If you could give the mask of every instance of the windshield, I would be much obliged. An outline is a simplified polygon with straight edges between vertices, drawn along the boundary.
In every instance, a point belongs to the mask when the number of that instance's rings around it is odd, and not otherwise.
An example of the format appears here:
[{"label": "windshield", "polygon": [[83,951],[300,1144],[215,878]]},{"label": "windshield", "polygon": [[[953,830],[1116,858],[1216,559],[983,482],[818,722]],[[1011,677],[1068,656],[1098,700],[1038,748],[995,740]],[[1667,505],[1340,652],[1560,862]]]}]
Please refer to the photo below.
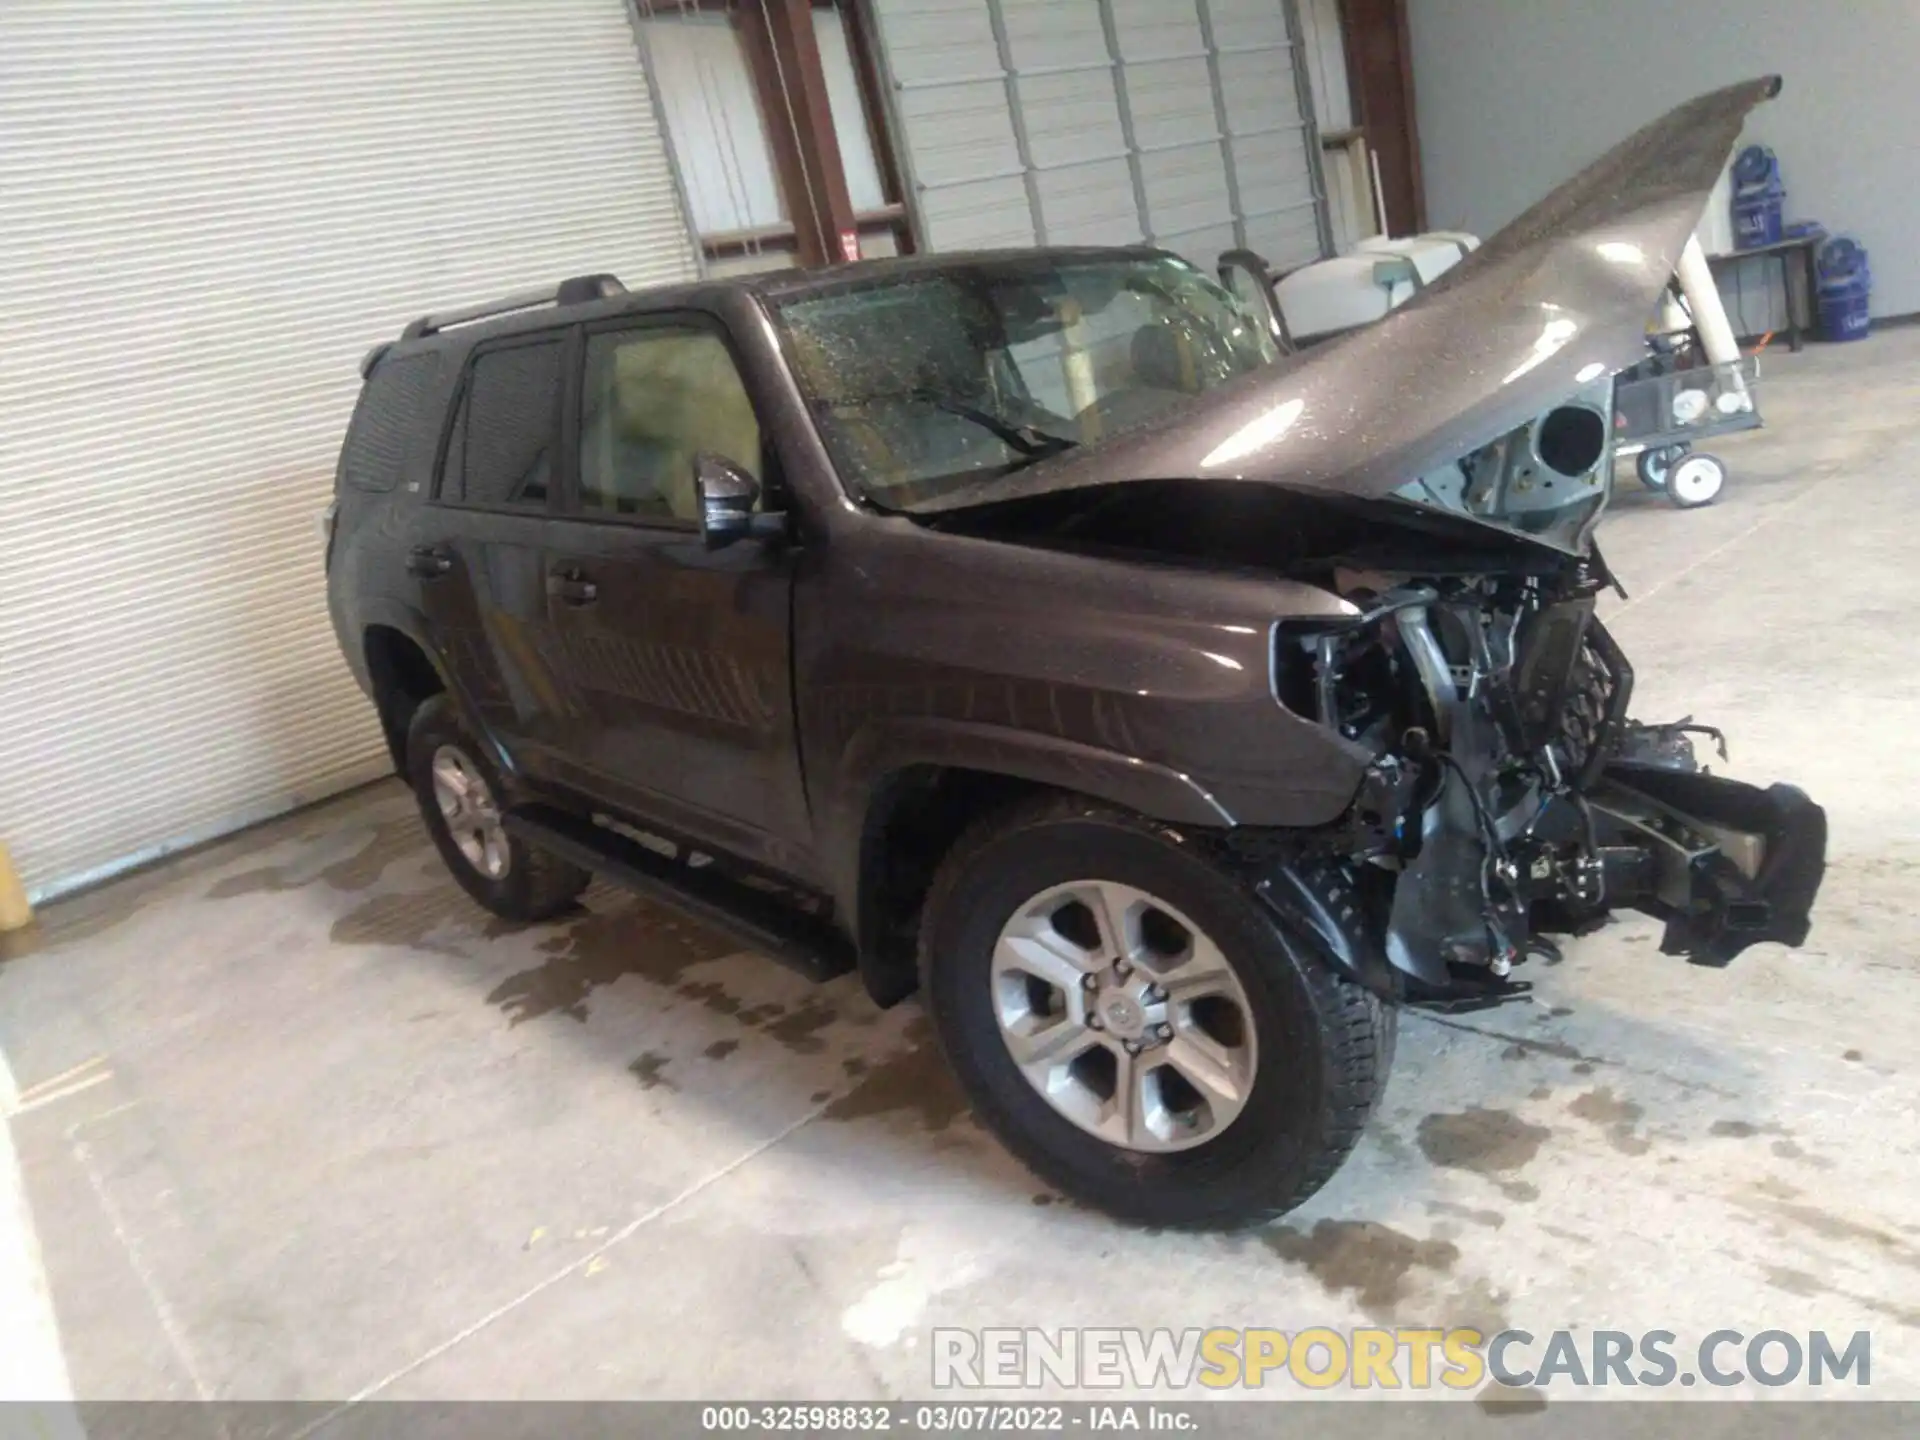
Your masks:
[{"label": "windshield", "polygon": [[1170,255],[973,261],[942,270],[906,272],[788,301],[777,309],[795,371],[840,471],[854,492],[886,509],[908,506],[1143,423],[1188,398],[1278,357],[1273,339],[1225,290],[1195,267]]}]

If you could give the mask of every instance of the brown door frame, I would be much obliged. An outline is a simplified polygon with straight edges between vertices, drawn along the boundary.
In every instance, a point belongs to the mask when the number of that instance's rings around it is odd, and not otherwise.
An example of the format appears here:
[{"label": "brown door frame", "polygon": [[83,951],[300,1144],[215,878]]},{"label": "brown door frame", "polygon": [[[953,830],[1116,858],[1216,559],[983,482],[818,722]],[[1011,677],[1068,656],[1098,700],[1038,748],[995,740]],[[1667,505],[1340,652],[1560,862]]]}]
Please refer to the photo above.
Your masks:
[{"label": "brown door frame", "polygon": [[815,0],[640,0],[640,15],[648,17],[691,9],[724,13],[737,31],[764,122],[776,179],[788,217],[786,222],[752,231],[698,236],[708,259],[770,251],[791,253],[802,267],[816,267],[858,258],[860,237],[891,231],[900,254],[918,248],[911,218],[905,205],[872,43],[872,24],[865,0],[828,0],[845,24],[865,121],[872,138],[887,202],[877,211],[856,212],[851,203],[812,12],[827,5]]},{"label": "brown door frame", "polygon": [[1356,122],[1363,130],[1368,151],[1380,154],[1382,198],[1390,227],[1402,234],[1425,231],[1428,222],[1417,120],[1416,97],[1406,0],[1338,0],[1344,56]]},{"label": "brown door frame", "polygon": [[831,113],[826,79],[814,32],[811,0],[760,0],[735,11],[768,125],[783,188],[787,195],[801,266],[816,267],[850,258],[842,252],[848,236],[857,247],[857,229]]}]

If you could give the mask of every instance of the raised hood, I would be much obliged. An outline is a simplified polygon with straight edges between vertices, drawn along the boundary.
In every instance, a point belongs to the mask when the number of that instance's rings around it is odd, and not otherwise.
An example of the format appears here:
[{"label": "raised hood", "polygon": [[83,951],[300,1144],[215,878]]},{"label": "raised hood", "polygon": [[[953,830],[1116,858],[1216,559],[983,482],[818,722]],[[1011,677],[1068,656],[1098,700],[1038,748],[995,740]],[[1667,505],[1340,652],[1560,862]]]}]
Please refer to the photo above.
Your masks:
[{"label": "raised hood", "polygon": [[1647,325],[1752,108],[1779,92],[1778,76],[1717,89],[1682,105],[1625,140],[1503,229],[1430,289],[1367,329],[1253,371],[1131,431],[907,508],[925,514],[1066,490],[1147,480],[1202,479],[1252,482],[1377,498],[1518,428],[1583,389],[1645,357]]}]

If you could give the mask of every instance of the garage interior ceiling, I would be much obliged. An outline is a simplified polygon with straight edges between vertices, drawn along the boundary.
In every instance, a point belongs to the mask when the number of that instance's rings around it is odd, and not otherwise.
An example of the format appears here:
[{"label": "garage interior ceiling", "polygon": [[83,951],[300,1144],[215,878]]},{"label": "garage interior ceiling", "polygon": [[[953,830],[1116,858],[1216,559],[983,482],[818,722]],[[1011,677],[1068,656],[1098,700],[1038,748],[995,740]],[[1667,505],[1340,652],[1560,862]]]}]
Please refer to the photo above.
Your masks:
[{"label": "garage interior ceiling", "polygon": [[630,283],[688,277],[696,265],[626,8],[616,0],[495,0],[482,5],[147,4],[71,0],[0,8],[0,294],[0,536],[0,831],[36,900],[375,776],[389,768],[372,710],[343,665],[325,612],[319,528],[365,351],[424,310],[524,289],[530,282],[610,269]]},{"label": "garage interior ceiling", "polygon": [[1318,258],[1331,250],[1297,16],[1292,0],[874,0],[902,152],[926,242],[940,250],[1079,243],[1154,243],[1208,267],[1227,248],[1252,247],[1279,270]]}]

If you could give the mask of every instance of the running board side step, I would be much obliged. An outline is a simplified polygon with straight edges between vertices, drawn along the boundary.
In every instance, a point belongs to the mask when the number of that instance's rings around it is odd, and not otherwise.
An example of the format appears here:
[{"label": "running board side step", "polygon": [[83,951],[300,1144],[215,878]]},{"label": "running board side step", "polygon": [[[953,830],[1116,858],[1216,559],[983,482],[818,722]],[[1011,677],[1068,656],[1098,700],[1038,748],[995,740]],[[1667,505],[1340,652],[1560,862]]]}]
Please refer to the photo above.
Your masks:
[{"label": "running board side step", "polygon": [[851,971],[855,967],[854,945],[828,921],[782,901],[776,895],[733,879],[709,865],[697,868],[659,854],[617,832],[550,807],[531,805],[510,809],[503,817],[504,828],[528,844],[555,854],[652,899],[682,911],[738,941],[743,948],[764,954],[819,982]]}]

